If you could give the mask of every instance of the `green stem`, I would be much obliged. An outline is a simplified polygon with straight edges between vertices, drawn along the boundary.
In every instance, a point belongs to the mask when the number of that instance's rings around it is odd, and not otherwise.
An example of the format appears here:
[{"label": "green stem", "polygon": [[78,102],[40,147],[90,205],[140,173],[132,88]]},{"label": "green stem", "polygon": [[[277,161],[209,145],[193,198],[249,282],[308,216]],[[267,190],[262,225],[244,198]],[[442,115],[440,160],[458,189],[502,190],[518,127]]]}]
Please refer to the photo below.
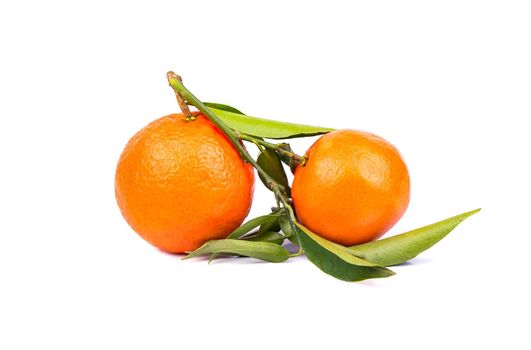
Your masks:
[{"label": "green stem", "polygon": [[177,96],[182,98],[195,107],[203,114],[224,133],[243,159],[249,163],[261,174],[275,194],[284,197],[285,188],[277,182],[263,170],[251,156],[240,142],[240,140],[236,132],[230,128],[205,105],[184,86],[179,76],[173,72],[168,72],[167,75],[168,82],[173,89]]},{"label": "green stem", "polygon": [[304,165],[306,162],[306,158],[301,156],[297,154],[286,150],[282,148],[283,144],[274,144],[266,141],[260,138],[254,137],[250,135],[239,133],[239,138],[246,141],[261,145],[267,148],[271,149],[280,154],[288,157],[294,160],[297,164]]},{"label": "green stem", "polygon": [[293,253],[289,254],[290,259],[291,258],[299,256],[303,254],[305,252],[301,249],[303,248],[299,248],[299,250],[295,253]]}]

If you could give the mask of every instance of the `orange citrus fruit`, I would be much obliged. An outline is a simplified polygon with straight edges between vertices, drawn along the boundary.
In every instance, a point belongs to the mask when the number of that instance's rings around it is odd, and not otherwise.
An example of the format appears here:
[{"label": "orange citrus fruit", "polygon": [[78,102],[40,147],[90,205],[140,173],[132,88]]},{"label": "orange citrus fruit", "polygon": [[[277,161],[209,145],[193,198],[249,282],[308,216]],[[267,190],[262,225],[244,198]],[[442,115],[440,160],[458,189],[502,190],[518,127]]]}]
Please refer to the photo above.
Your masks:
[{"label": "orange citrus fruit", "polygon": [[242,223],[249,211],[253,195],[254,175],[251,165],[243,162],[235,148],[221,131],[203,115],[198,115],[196,119],[187,121],[183,115],[174,114],[157,119],[138,132],[127,144],[118,162],[115,180],[115,191],[117,202],[125,219],[140,236],[153,245],[166,252],[179,253],[196,249],[208,240],[224,238]]},{"label": "orange citrus fruit", "polygon": [[408,206],[410,194],[410,179],[406,165],[397,149],[387,141],[380,137],[366,132],[350,130],[336,130],[318,139],[305,154],[308,160],[304,166],[298,166],[295,172],[292,190],[292,197],[297,217],[301,223],[317,234],[331,241],[344,245],[354,245],[377,239],[387,231],[401,218]]}]

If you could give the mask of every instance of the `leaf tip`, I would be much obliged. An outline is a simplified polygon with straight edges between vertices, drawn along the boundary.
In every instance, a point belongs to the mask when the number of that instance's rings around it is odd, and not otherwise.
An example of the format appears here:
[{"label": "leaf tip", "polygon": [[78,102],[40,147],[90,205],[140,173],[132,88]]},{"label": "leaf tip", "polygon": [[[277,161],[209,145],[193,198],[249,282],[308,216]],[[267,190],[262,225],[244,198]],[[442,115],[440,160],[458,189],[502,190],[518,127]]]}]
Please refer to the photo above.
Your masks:
[{"label": "leaf tip", "polygon": [[380,271],[383,272],[383,276],[381,277],[390,277],[396,275],[396,271],[395,273],[394,271],[384,267],[380,267]]},{"label": "leaf tip", "polygon": [[191,258],[194,257],[193,252],[194,251],[185,251],[186,254],[188,254],[180,259],[182,260],[186,260]]},{"label": "leaf tip", "polygon": [[468,217],[473,215],[481,211],[482,209],[483,208],[479,208],[472,210],[463,214],[467,217]]}]

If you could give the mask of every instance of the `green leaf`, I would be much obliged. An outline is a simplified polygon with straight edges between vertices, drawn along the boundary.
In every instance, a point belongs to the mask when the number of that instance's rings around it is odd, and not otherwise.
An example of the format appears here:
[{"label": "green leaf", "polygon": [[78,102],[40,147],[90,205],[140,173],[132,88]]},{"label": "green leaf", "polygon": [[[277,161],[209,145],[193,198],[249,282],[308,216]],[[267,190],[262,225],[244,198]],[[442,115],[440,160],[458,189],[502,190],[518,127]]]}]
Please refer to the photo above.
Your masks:
[{"label": "green leaf", "polygon": [[282,231],[283,231],[286,236],[290,236],[295,235],[294,231],[293,226],[289,218],[287,213],[284,211],[280,214],[279,219],[279,224]]},{"label": "green leaf", "polygon": [[230,234],[227,238],[230,239],[239,239],[247,233],[259,226],[271,220],[272,218],[278,220],[277,218],[281,213],[278,211],[270,214],[257,217],[246,222],[239,227]]},{"label": "green leaf", "polygon": [[298,223],[296,223],[296,234],[303,249],[309,260],[324,272],[342,280],[349,281],[359,281],[371,278],[380,278],[394,275],[394,272],[384,267],[377,266],[377,264],[362,259],[350,254],[347,248],[338,244],[329,241],[317,235]]},{"label": "green leaf", "polygon": [[300,244],[295,233],[295,227],[288,215],[284,210],[280,215],[279,218],[279,224],[281,229],[284,234],[291,242],[292,243],[296,245],[300,245]]},{"label": "green leaf", "polygon": [[284,248],[272,242],[260,242],[243,240],[229,239],[223,239],[221,240],[210,240],[193,252],[186,252],[189,254],[183,259],[204,255],[221,253],[225,254],[252,257],[261,260],[272,262],[281,262],[286,261],[289,257],[289,252]]},{"label": "green leaf", "polygon": [[313,136],[327,133],[335,129],[329,128],[305,125],[253,117],[223,110],[215,108],[210,108],[221,120],[231,128],[239,132],[253,136],[274,139],[284,139],[289,138]]},{"label": "green leaf", "polygon": [[348,251],[358,257],[378,264],[382,266],[390,266],[399,264],[409,260],[431,247],[443,238],[454,229],[457,225],[470,216],[480,211],[480,209],[476,209],[418,229],[387,238],[355,246],[349,247]]},{"label": "green leaf", "polygon": [[245,238],[245,240],[252,241],[270,242],[281,245],[284,241],[285,239],[284,235],[283,235],[276,231],[262,231],[264,232],[259,232],[254,235]]},{"label": "green leaf", "polygon": [[271,215],[271,216],[267,221],[260,225],[260,227],[257,233],[261,233],[269,231],[279,232],[280,231],[279,220],[280,215]]},{"label": "green leaf", "polygon": [[223,111],[230,112],[242,115],[246,115],[244,113],[234,107],[225,104],[210,102],[203,102],[203,104],[210,108],[215,109],[221,110]]},{"label": "green leaf", "polygon": [[[257,159],[257,162],[260,167],[278,183],[282,185],[286,191],[289,198],[291,195],[291,191],[287,177],[281,162],[277,154],[274,150],[270,149],[265,149],[261,151]],[[267,188],[269,188],[267,182],[263,177],[261,173],[258,174],[261,180]]]}]

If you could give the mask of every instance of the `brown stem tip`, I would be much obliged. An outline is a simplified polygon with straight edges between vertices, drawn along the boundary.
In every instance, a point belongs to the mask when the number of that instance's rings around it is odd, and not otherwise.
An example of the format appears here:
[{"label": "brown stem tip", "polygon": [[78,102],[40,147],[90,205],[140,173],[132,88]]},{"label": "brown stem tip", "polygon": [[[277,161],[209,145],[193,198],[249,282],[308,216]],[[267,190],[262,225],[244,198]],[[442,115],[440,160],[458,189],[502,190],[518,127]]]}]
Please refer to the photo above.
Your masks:
[{"label": "brown stem tip", "polygon": [[[191,112],[188,105],[183,97],[174,89],[175,95],[180,108],[182,112],[185,116],[186,120],[193,120],[197,117],[193,114]],[[169,71],[166,76],[170,86],[173,88],[171,81],[173,80],[177,80],[182,83],[182,78],[178,75],[175,73],[171,71]]]}]

